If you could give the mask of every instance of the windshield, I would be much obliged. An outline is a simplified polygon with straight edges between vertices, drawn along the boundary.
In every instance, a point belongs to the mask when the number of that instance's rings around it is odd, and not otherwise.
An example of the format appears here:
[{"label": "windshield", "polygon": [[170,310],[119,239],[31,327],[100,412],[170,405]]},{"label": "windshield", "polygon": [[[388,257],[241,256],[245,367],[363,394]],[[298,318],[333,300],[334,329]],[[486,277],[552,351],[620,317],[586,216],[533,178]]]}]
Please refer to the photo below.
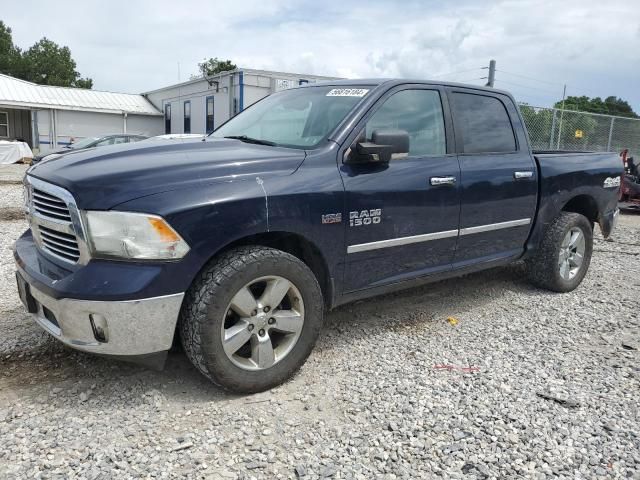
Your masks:
[{"label": "windshield", "polygon": [[73,143],[69,145],[70,150],[71,149],[77,149],[86,148],[88,147],[97,140],[100,138],[98,137],[88,137],[86,138],[81,140]]},{"label": "windshield", "polygon": [[245,141],[297,148],[311,148],[317,146],[346,116],[363,97],[370,91],[369,87],[356,86],[340,87],[325,86],[321,87],[307,87],[283,91],[265,98],[229,121],[212,133],[215,138],[234,137]]}]

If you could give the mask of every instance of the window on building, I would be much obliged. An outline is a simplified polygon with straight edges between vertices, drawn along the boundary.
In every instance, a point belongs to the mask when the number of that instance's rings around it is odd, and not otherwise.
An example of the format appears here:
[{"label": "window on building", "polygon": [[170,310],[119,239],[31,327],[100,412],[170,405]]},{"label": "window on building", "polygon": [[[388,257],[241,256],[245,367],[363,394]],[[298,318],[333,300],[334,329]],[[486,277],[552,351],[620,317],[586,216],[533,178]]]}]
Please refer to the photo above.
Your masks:
[{"label": "window on building", "polygon": [[170,134],[171,132],[171,104],[166,104],[165,107],[165,115],[164,113],[165,121],[165,134]]},{"label": "window on building", "polygon": [[9,137],[9,132],[8,113],[6,112],[0,112],[0,137]]},{"label": "window on building", "polygon": [[184,104],[184,133],[191,133],[191,102],[189,101],[185,101]]},{"label": "window on building", "polygon": [[299,79],[299,85],[305,85],[309,84],[309,80],[305,79]]},{"label": "window on building", "polygon": [[474,94],[453,93],[454,112],[457,119],[461,124],[464,149],[464,153],[487,153],[512,152],[516,150],[516,143],[513,129],[505,106],[498,98]]},{"label": "window on building", "polygon": [[214,96],[210,96],[206,98],[206,134],[213,132],[214,128]]},{"label": "window on building", "polygon": [[410,139],[409,150],[409,156],[416,157],[435,155],[444,155],[446,151],[446,142],[443,112],[439,92],[434,90],[402,90],[392,95],[374,114],[368,121],[366,125],[366,140],[371,142],[372,132],[377,129],[390,129],[407,131]]}]

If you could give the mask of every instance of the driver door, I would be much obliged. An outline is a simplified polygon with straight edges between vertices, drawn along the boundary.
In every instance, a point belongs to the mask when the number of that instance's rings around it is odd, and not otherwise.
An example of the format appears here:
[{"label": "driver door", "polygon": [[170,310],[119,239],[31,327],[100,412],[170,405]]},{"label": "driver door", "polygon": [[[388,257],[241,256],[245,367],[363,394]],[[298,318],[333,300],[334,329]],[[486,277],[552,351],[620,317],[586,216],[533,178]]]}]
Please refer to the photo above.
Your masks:
[{"label": "driver door", "polygon": [[453,139],[450,119],[444,93],[436,87],[412,86],[393,89],[383,96],[357,129],[357,134],[366,136],[366,141],[370,141],[372,132],[377,129],[391,129],[407,131],[410,141],[408,155],[392,159],[387,163],[370,163],[366,164],[344,163],[340,168],[346,192],[348,219],[346,238],[345,292],[380,286],[451,269],[457,241],[460,209],[460,170],[457,157],[453,151]]}]

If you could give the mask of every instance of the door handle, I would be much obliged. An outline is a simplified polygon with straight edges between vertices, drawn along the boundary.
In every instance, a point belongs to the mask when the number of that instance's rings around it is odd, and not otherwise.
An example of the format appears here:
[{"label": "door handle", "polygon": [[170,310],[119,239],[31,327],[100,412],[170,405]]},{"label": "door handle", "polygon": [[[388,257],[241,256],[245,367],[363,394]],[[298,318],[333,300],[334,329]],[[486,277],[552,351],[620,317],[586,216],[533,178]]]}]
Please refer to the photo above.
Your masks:
[{"label": "door handle", "polygon": [[521,179],[525,179],[533,177],[533,171],[515,171],[513,175],[516,180]]},{"label": "door handle", "polygon": [[441,177],[431,177],[430,180],[430,185],[434,186],[449,185],[454,185],[456,182],[456,177],[452,176],[445,176]]}]

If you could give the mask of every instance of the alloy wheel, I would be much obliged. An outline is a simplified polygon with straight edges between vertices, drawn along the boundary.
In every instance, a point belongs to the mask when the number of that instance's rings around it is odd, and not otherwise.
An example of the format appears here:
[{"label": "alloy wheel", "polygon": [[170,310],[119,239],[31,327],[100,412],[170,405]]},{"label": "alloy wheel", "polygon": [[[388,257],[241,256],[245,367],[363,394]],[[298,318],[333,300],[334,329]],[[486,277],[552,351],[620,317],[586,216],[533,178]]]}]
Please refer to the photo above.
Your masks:
[{"label": "alloy wheel", "polygon": [[279,362],[291,352],[301,334],[304,323],[304,304],[299,291],[291,281],[279,276],[264,276],[249,282],[236,293],[227,307],[221,331],[222,346],[227,356],[236,366],[246,370],[264,370]]},{"label": "alloy wheel", "polygon": [[573,279],[579,272],[583,263],[584,256],[586,249],[586,243],[585,236],[581,228],[577,227],[572,227],[566,234],[561,244],[560,249],[558,263],[559,271],[560,275],[564,280],[569,281]]}]

